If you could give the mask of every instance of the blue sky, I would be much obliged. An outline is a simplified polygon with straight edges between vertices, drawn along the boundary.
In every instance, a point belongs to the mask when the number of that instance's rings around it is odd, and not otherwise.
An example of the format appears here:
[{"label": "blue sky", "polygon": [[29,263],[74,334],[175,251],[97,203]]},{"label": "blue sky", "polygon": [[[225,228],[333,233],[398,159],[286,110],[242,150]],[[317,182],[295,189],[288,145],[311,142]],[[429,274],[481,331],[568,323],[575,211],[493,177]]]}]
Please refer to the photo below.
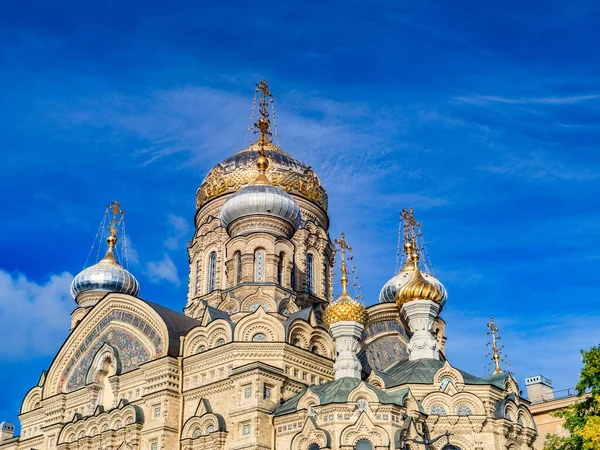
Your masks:
[{"label": "blue sky", "polygon": [[453,365],[483,376],[487,318],[492,314],[501,330],[508,358],[519,380],[540,373],[553,380],[557,390],[575,385],[580,367],[579,350],[599,343],[600,249],[599,187],[600,89],[597,22],[600,17],[597,1],[500,2],[354,2],[117,2],[109,1],[95,5],[88,2],[4,1],[0,21],[0,146],[2,156],[0,250],[0,418],[15,421],[22,397],[37,380],[66,336],[74,303],[67,292],[72,276],[82,268],[106,203],[119,198],[127,214],[128,233],[134,252],[130,268],[140,282],[142,296],[180,311],[185,306],[187,269],[186,241],[191,237],[195,192],[210,167],[243,147],[255,82],[266,77],[275,95],[281,147],[313,167],[329,192],[332,237],[344,230],[353,247],[367,305],[376,302],[380,287],[393,275],[398,211],[411,205],[422,225],[437,275],[446,285],[450,295],[443,316],[447,322],[447,353]]}]

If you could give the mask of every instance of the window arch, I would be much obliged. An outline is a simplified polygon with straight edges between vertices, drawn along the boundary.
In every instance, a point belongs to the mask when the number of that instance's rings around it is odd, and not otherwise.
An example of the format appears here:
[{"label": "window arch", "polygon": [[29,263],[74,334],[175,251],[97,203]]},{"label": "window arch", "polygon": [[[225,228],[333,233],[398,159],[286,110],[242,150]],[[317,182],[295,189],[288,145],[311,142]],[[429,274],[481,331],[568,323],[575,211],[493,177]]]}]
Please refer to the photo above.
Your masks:
[{"label": "window arch", "polygon": [[265,275],[264,271],[265,265],[265,251],[261,249],[255,251],[254,266],[254,281],[259,282],[265,281]]},{"label": "window arch", "polygon": [[313,255],[309,253],[306,258],[306,266],[307,288],[307,292],[314,295],[314,259]]},{"label": "window arch", "polygon": [[283,280],[284,260],[285,256],[283,252],[281,252],[279,256],[279,259],[277,269],[277,283],[282,286],[283,284]]},{"label": "window arch", "polygon": [[329,272],[329,267],[326,261],[323,264],[323,270],[324,290],[324,298],[327,299],[329,298],[329,282],[330,284],[329,277],[330,273]]},{"label": "window arch", "polygon": [[215,251],[210,253],[208,261],[208,267],[207,290],[207,294],[215,290],[216,270],[216,258],[217,256]]},{"label": "window arch", "polygon": [[242,263],[241,252],[237,251],[235,255],[234,262],[235,260],[235,269],[236,271],[235,284],[238,285],[241,283],[242,277]]},{"label": "window arch", "polygon": [[197,296],[200,294],[200,259],[197,259],[196,262],[195,272],[195,276],[194,295]]}]

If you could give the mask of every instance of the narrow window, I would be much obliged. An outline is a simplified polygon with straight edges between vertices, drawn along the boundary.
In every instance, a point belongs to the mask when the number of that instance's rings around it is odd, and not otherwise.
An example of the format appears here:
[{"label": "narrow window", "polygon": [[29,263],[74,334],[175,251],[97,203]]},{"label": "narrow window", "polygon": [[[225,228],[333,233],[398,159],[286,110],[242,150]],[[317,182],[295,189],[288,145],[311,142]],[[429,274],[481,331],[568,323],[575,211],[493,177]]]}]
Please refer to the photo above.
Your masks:
[{"label": "narrow window", "polygon": [[283,251],[280,255],[277,268],[277,280],[278,284],[282,286],[283,284],[283,275],[284,259],[284,255]]},{"label": "narrow window", "polygon": [[306,266],[307,288],[308,293],[313,294],[314,294],[314,284],[313,261],[313,257],[312,253],[307,255]]},{"label": "narrow window", "polygon": [[241,254],[240,252],[236,252],[235,265],[236,263],[236,285],[240,285],[242,278],[242,261]]},{"label": "narrow window", "polygon": [[209,293],[215,290],[216,267],[216,252],[212,251],[209,256],[208,269],[208,281],[207,285],[208,289],[208,293]]},{"label": "narrow window", "polygon": [[323,270],[324,290],[324,297],[325,299],[329,299],[329,268],[327,262],[323,263]]},{"label": "narrow window", "polygon": [[296,270],[295,261],[292,265],[290,276],[290,285],[293,290],[295,290],[296,286],[296,273],[295,268]]},{"label": "narrow window", "polygon": [[255,275],[254,279],[258,282],[264,281],[265,278],[264,273],[265,254],[264,250],[259,250],[255,252]]},{"label": "narrow window", "polygon": [[201,293],[199,292],[200,278],[200,260],[199,258],[196,262],[196,266],[195,273],[196,281],[194,289],[194,295],[197,296]]}]

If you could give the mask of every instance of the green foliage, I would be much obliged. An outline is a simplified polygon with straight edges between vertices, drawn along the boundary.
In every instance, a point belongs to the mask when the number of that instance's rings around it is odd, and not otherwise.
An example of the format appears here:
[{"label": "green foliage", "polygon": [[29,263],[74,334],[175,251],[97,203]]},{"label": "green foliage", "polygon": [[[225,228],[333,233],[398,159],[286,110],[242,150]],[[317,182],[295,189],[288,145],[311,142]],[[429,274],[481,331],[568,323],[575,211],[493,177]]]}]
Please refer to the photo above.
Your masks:
[{"label": "green foliage", "polygon": [[563,427],[570,432],[570,437],[559,437],[555,435],[547,435],[543,449],[548,450],[595,450],[600,449],[600,346],[596,346],[587,351],[582,351],[583,368],[580,375],[580,379],[575,388],[579,400],[568,407],[550,414],[556,417],[560,417],[565,419]]}]

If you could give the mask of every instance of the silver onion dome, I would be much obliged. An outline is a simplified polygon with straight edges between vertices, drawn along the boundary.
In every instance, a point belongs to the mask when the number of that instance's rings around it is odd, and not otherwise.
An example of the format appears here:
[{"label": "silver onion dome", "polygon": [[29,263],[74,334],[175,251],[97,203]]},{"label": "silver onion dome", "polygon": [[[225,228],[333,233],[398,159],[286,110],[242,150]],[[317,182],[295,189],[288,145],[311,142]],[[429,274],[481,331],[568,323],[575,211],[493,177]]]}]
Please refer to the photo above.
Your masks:
[{"label": "silver onion dome", "polygon": [[72,295],[75,299],[80,295],[87,292],[98,291],[123,293],[135,296],[139,295],[139,284],[133,275],[118,264],[113,252],[112,246],[109,243],[109,250],[103,259],[96,264],[85,269],[76,276],[72,282],[70,290]]},{"label": "silver onion dome", "polygon": [[[379,296],[379,303],[395,303],[396,294],[400,288],[406,284],[412,277],[413,270],[406,270],[404,269],[399,272],[386,283],[381,290]],[[425,279],[438,287],[444,293],[444,297],[447,298],[447,293],[446,289],[438,279],[432,275],[422,272],[420,273]]]},{"label": "silver onion dome", "polygon": [[300,209],[296,201],[287,193],[281,189],[267,184],[259,184],[245,187],[233,194],[224,204],[221,211],[221,223],[223,227],[227,229],[234,221],[240,218],[253,215],[265,215],[277,217],[283,219],[292,225],[296,231],[301,224],[301,214]]}]

